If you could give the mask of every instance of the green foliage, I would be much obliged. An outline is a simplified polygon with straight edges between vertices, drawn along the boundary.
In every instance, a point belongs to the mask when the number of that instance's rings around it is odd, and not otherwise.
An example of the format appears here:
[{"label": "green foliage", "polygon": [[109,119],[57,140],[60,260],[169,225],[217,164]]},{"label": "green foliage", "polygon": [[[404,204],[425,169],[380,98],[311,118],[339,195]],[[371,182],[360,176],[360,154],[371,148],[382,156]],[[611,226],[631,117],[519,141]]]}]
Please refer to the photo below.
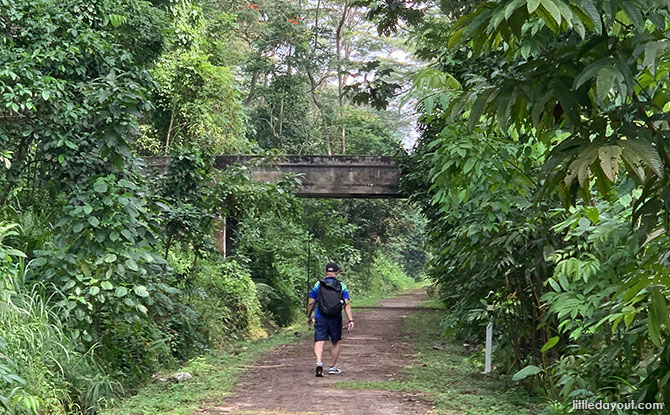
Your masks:
[{"label": "green foliage", "polygon": [[156,91],[157,108],[154,114],[155,124],[158,128],[154,135],[146,138],[149,142],[154,141],[161,147],[160,152],[146,143],[144,151],[167,154],[175,146],[190,146],[197,147],[205,154],[219,154],[244,151],[249,145],[243,140],[244,132],[244,114],[239,98],[239,91],[235,85],[233,68],[212,62],[213,58],[208,52],[207,37],[211,22],[205,18],[202,10],[187,1],[179,1],[170,7],[172,18],[171,26],[172,30],[168,38],[170,45],[170,51],[162,55],[151,73],[159,86]]},{"label": "green foliage", "polygon": [[542,159],[542,146],[523,144],[495,137],[486,138],[479,134],[468,134],[463,124],[449,125],[427,113],[426,118],[431,121],[417,153],[411,156],[404,180],[405,191],[423,204],[428,220],[428,241],[434,253],[429,274],[436,283],[451,313],[445,323],[448,328],[456,329],[469,341],[477,341],[484,332],[482,326],[486,324],[486,313],[481,301],[491,291],[495,292],[497,336],[499,367],[506,372],[541,358],[539,350],[547,338],[546,328],[535,330],[542,317],[539,300],[543,283],[553,269],[544,262],[544,249],[558,244],[557,238],[551,234],[550,215],[544,206],[532,204],[533,191],[538,187],[531,178],[538,170]]},{"label": "green foliage", "polygon": [[[659,250],[664,251],[667,241],[662,237],[655,240],[639,241],[627,224],[632,214],[631,194],[620,193],[617,202],[612,204],[603,202],[596,206],[573,210],[571,215],[556,227],[565,233],[565,240],[572,242],[567,249],[556,251],[551,257],[556,264],[553,277],[546,281],[552,289],[542,297],[555,317],[562,355],[553,366],[560,387],[560,395],[566,401],[576,395],[586,398],[621,399],[631,398],[649,402],[665,396],[663,389],[666,382],[662,373],[667,373],[667,362],[664,356],[667,348],[668,310],[666,302],[667,288],[665,262],[659,254]],[[620,187],[620,192],[633,186]],[[651,354],[659,357],[648,360]]]},{"label": "green foliage", "polygon": [[169,164],[167,173],[160,183],[160,191],[165,203],[161,203],[163,220],[165,253],[166,260],[173,242],[180,242],[184,248],[193,250],[196,256],[209,247],[209,241],[212,230],[213,220],[218,216],[216,206],[217,202],[215,189],[206,186],[208,181],[213,179],[211,174],[212,160],[202,156],[198,150],[185,149],[178,151],[174,151]]},{"label": "green foliage", "polygon": [[263,97],[263,104],[257,106],[251,114],[255,124],[251,131],[258,138],[258,142],[264,149],[277,148],[284,150],[293,149],[297,154],[310,153],[323,153],[323,149],[301,149],[305,144],[309,144],[309,138],[312,134],[312,124],[305,122],[310,119],[310,105],[305,77],[301,75],[284,74],[273,77],[272,82],[266,87],[258,90],[258,94]]},{"label": "green foliage", "polygon": [[113,382],[96,361],[94,348],[82,351],[82,344],[68,333],[68,329],[59,320],[60,309],[49,306],[43,296],[46,287],[39,285],[28,290],[21,282],[25,266],[23,253],[3,244],[2,239],[17,236],[11,226],[1,226],[0,231],[0,334],[0,414],[63,414],[75,411],[86,414],[94,413],[118,392],[119,386]]},{"label": "green foliage", "polygon": [[0,197],[0,205],[4,206],[10,194],[24,177],[32,177],[56,187],[63,185],[53,181],[64,178],[74,183],[85,181],[89,175],[100,170],[103,164],[111,164],[119,169],[130,154],[129,143],[134,133],[133,119],[148,105],[142,95],[150,80],[142,68],[160,53],[162,40],[158,33],[161,27],[160,12],[145,1],[104,1],[95,3],[76,1],[64,3],[47,0],[4,2],[0,26],[6,41],[0,45],[0,95],[3,121],[0,125],[0,148],[12,152],[11,167],[0,172],[3,191]]},{"label": "green foliage", "polygon": [[198,145],[204,152],[219,154],[238,152],[244,149],[245,143],[241,140],[244,115],[238,100],[238,92],[233,83],[233,74],[232,69],[213,65],[202,52],[189,50],[176,52],[161,59],[153,74],[160,87],[160,96],[157,101],[161,112],[157,117],[163,117],[161,133],[166,138],[159,140],[164,142],[164,151],[168,152],[171,146],[183,144]]},{"label": "green foliage", "polygon": [[[414,285],[415,281],[411,278],[407,276],[401,266],[380,255],[375,258],[369,269],[369,277],[364,280],[366,287],[361,287],[360,291],[367,295],[386,295],[404,290]],[[352,284],[354,289],[358,284]]]},{"label": "green foliage", "polygon": [[359,3],[368,7],[368,12],[367,17],[376,23],[380,34],[389,35],[396,32],[398,27],[403,24],[415,25],[422,22],[424,14],[417,3],[401,1],[393,4],[378,1],[364,0]]},{"label": "green foliage", "polygon": [[[373,143],[380,142],[384,148],[388,144],[389,130],[398,130],[406,115],[396,111],[393,117],[384,118],[386,129],[379,130],[374,120],[387,105],[402,85],[403,61],[391,55],[392,51],[405,49],[400,42],[378,36],[363,18],[363,12],[357,4],[337,1],[323,1],[310,8],[305,4],[280,0],[273,0],[247,4],[239,11],[236,32],[241,39],[248,39],[249,53],[245,67],[247,96],[243,103],[250,108],[249,114],[252,127],[246,135],[265,149],[276,148],[295,154],[368,154]],[[366,104],[363,108],[352,108],[351,103]],[[370,123],[366,120],[361,124],[361,116],[372,119]],[[396,142],[392,150],[398,150],[401,146]]]},{"label": "green foliage", "polygon": [[469,341],[480,342],[488,319],[483,299],[493,290],[496,366],[530,385],[541,385],[557,407],[567,408],[575,397],[613,401],[633,400],[649,402],[665,400],[664,379],[667,328],[667,289],[664,250],[667,242],[660,232],[648,237],[638,229],[631,228],[635,200],[641,192],[632,180],[619,180],[604,199],[590,193],[591,204],[564,208],[559,200],[546,194],[540,199],[542,183],[532,178],[540,176],[547,151],[544,144],[469,132],[462,126],[444,125],[447,118],[435,111],[424,116],[428,123],[418,152],[412,156],[405,178],[405,186],[415,199],[422,202],[429,221],[429,241],[435,252],[429,272],[450,312],[444,324]]},{"label": "green foliage", "polygon": [[[220,346],[232,340],[240,340],[246,336],[258,334],[261,330],[261,307],[258,299],[257,288],[251,279],[249,270],[234,261],[221,262],[216,260],[205,259],[199,261],[197,270],[191,279],[185,279],[182,290],[185,294],[183,300],[191,307],[201,320],[207,339],[205,343]],[[172,255],[169,262],[178,275],[189,275],[191,264],[190,258],[179,258]]]},{"label": "green foliage", "polygon": [[0,401],[6,391],[7,413],[27,413],[63,414],[73,412],[94,413],[109,402],[121,389],[120,385],[111,378],[96,361],[94,348],[81,353],[82,345],[67,334],[68,329],[59,322],[58,309],[50,309],[37,291],[16,294],[0,314],[0,327],[4,333],[2,353],[9,365],[3,367],[3,380],[10,381],[0,385]]},{"label": "green foliage", "polygon": [[389,119],[392,115],[379,114],[371,111],[367,108],[352,107],[346,109],[344,122],[344,127],[349,135],[348,143],[348,147],[350,154],[364,155],[393,155],[397,153],[400,141],[398,137],[394,135],[394,131],[388,128]]},{"label": "green foliage", "polygon": [[[8,344],[4,334],[0,339],[0,410],[4,413],[14,414],[19,413],[37,413],[40,403],[37,397],[26,390],[27,382],[19,373],[19,368],[15,362],[8,357],[7,352]],[[16,281],[18,277],[18,268],[15,260],[19,258],[25,258],[25,254],[4,244],[4,239],[17,233],[11,229],[16,225],[6,225],[4,223],[0,225],[0,315],[4,333],[11,325],[6,323],[9,315],[14,315],[12,308],[15,295]]]},{"label": "green foliage", "polygon": [[442,15],[430,12],[425,20],[415,22],[419,56],[431,60],[431,68],[418,74],[411,92],[421,111],[422,139],[405,176],[405,187],[423,206],[429,220],[429,241],[434,251],[431,272],[451,313],[445,324],[471,340],[478,340],[488,319],[482,301],[492,289],[498,365],[529,385],[538,382],[565,412],[574,397],[612,401],[668,401],[665,377],[668,291],[664,276],[667,217],[667,120],[667,3],[505,0],[484,2],[453,12],[442,5]]},{"label": "green foliage", "polygon": [[[21,2],[4,2],[0,25],[5,41],[0,46],[3,71],[0,75],[0,93],[4,122],[0,123],[0,146],[11,151],[10,169],[0,172],[3,191],[0,200],[3,212],[22,211],[22,221],[32,222],[30,235],[12,235],[13,240],[24,241],[31,257],[37,256],[25,271],[26,293],[14,301],[14,316],[7,314],[25,338],[25,345],[13,340],[11,353],[21,349],[34,354],[35,360],[25,361],[30,355],[16,355],[17,367],[28,367],[32,374],[26,377],[26,387],[39,395],[42,406],[54,410],[92,413],[118,390],[109,376],[135,381],[156,365],[158,353],[148,351],[161,341],[151,317],[171,304],[160,296],[170,290],[158,280],[162,270],[160,259],[152,250],[155,223],[144,185],[138,180],[132,147],[138,131],[137,117],[150,106],[144,95],[154,85],[144,69],[162,52],[163,11],[144,1],[62,2],[39,0]],[[114,341],[134,343],[115,348]],[[36,233],[35,223],[45,229]],[[152,330],[152,337],[143,335]]]},{"label": "green foliage", "polygon": [[247,216],[239,232],[240,242],[237,253],[241,256],[254,259],[249,264],[251,275],[258,288],[259,298],[264,309],[269,311],[273,319],[280,325],[286,325],[292,322],[297,316],[298,307],[302,305],[307,283],[302,263],[306,260],[308,236],[290,212],[265,211],[262,215]]},{"label": "green foliage", "polygon": [[566,200],[574,202],[578,188],[586,199],[594,178],[599,190],[604,197],[615,182],[622,164],[633,179],[647,188],[636,204],[636,218],[641,218],[648,233],[656,228],[659,214],[668,225],[665,197],[660,189],[665,185],[665,166],[668,162],[666,144],[667,65],[664,52],[668,39],[666,28],[667,4],[655,1],[646,6],[636,2],[597,2],[585,1],[567,2],[550,0],[542,2],[534,1],[485,2],[453,25],[450,46],[470,49],[477,60],[500,59],[488,63],[482,70],[472,71],[458,97],[449,108],[452,117],[458,117],[465,109],[471,127],[481,122],[490,128],[529,136],[551,147],[549,165],[553,170],[545,184],[549,190],[558,189]]},{"label": "green foliage", "polygon": [[[408,230],[420,232],[422,223],[409,224],[399,213],[404,210],[405,204],[401,202],[381,201],[314,201],[293,199],[291,210],[278,209],[266,210],[275,194],[270,193],[254,203],[248,203],[239,233],[238,256],[251,259],[249,266],[253,280],[257,283],[260,300],[264,308],[269,311],[277,323],[284,325],[297,316],[297,308],[304,305],[307,293],[318,279],[323,277],[323,267],[328,260],[335,259],[342,268],[341,279],[350,287],[352,298],[389,293],[403,289],[415,281],[405,275],[401,251],[411,246],[414,239],[411,235],[403,238]],[[265,208],[256,212],[259,207]]]},{"label": "green foliage", "polygon": [[180,315],[179,306],[174,304],[173,299],[178,290],[169,286],[168,274],[164,269],[164,260],[154,251],[156,222],[155,214],[140,186],[126,179],[119,179],[112,174],[91,181],[87,190],[82,190],[64,207],[62,219],[55,225],[56,234],[51,245],[39,251],[28,275],[29,280],[50,283],[59,288],[60,296],[54,298],[60,316],[69,328],[73,337],[90,346],[101,343],[98,354],[109,366],[111,371],[132,381],[138,381],[161,360],[167,359],[171,351],[163,344],[164,338],[154,320]]},{"label": "green foliage", "polygon": [[357,104],[366,104],[378,110],[383,110],[387,108],[391,100],[395,97],[397,89],[401,88],[400,84],[389,80],[394,70],[390,67],[384,68],[380,68],[380,61],[375,60],[364,64],[362,69],[366,74],[365,78],[363,81],[348,85],[344,88],[347,94],[352,96],[352,103]]},{"label": "green foliage", "polygon": [[[169,288],[159,282],[163,261],[151,251],[151,243],[155,241],[151,227],[154,220],[138,186],[125,179],[119,179],[111,175],[91,181],[89,191],[82,191],[65,206],[62,219],[56,224],[57,235],[53,243],[53,249],[37,252],[39,256],[33,264],[41,280],[56,283],[66,297],[57,304],[66,310],[65,320],[71,315],[75,337],[81,336],[86,342],[98,341],[100,333],[92,333],[87,328],[91,326],[98,327],[104,321],[126,320],[129,324],[147,314],[150,307],[154,306],[151,296],[152,291],[169,293]],[[117,211],[116,215],[108,214]]]}]

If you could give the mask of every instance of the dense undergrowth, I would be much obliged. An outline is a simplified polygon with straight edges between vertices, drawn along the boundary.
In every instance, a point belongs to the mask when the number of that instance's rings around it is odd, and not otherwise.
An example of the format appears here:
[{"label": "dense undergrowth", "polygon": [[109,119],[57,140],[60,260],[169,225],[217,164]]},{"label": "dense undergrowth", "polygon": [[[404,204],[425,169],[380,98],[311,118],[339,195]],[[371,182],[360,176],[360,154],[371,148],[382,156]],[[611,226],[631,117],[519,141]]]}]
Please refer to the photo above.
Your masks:
[{"label": "dense undergrowth", "polygon": [[[83,249],[60,242],[58,233],[41,231],[37,241],[34,232],[40,227],[28,223],[40,219],[35,215],[24,217],[24,227],[9,225],[2,228],[2,294],[0,316],[2,359],[2,405],[8,413],[94,413],[120,397],[131,393],[158,369],[174,367],[182,361],[242,339],[257,337],[291,323],[301,314],[308,289],[323,273],[323,258],[338,258],[344,270],[341,277],[350,287],[353,297],[385,295],[410,286],[420,274],[408,278],[401,249],[407,242],[391,227],[377,233],[374,216],[366,216],[359,202],[327,202],[328,209],[339,205],[326,222],[319,202],[302,202],[287,192],[291,182],[266,185],[251,182],[248,176],[235,171],[216,177],[191,168],[203,162],[197,154],[184,153],[176,158],[165,176],[147,187],[158,195],[168,185],[171,193],[163,193],[158,211],[143,210],[154,234],[164,227],[154,246],[140,242],[128,254],[102,245],[98,257],[90,257],[95,241]],[[205,203],[212,199],[210,191],[237,196],[235,203],[245,203],[245,214],[238,216],[240,225],[234,255],[225,257],[215,249],[211,235],[216,211]],[[337,232],[322,241],[310,236],[310,232]],[[348,219],[342,206],[357,213],[358,226]],[[95,226],[88,220],[89,230],[75,235],[95,237]],[[92,190],[105,195],[112,184]],[[6,245],[9,241],[27,250],[28,254]],[[70,264],[71,268],[55,265],[55,258]],[[115,225],[109,225],[109,238],[114,240]],[[403,207],[386,204],[388,208],[399,209]],[[320,220],[308,220],[315,213]]]},{"label": "dense undergrowth", "polygon": [[[666,413],[670,404],[670,291],[668,175],[670,164],[668,138],[668,55],[655,53],[656,42],[668,43],[668,3],[644,4],[625,1],[504,1],[443,4],[420,16],[374,5],[383,29],[395,29],[394,17],[407,18],[416,33],[417,53],[431,64],[415,78],[415,97],[420,102],[422,134],[415,153],[406,159],[405,191],[421,204],[428,219],[428,238],[434,254],[429,273],[448,311],[442,327],[470,343],[482,344],[484,329],[490,318],[494,321],[494,365],[548,400],[555,414],[576,413],[572,400],[664,404],[666,409],[637,409],[626,413]],[[487,302],[493,305],[493,316],[486,314]]]}]

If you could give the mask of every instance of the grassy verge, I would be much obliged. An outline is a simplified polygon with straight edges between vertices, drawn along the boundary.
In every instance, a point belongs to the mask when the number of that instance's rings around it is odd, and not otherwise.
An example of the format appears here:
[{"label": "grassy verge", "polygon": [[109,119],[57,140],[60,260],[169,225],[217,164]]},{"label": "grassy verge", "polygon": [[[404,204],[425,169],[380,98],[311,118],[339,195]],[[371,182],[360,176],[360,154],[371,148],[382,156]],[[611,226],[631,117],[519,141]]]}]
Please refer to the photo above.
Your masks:
[{"label": "grassy verge", "polygon": [[122,401],[119,405],[103,411],[102,415],[190,415],[204,403],[220,403],[235,384],[239,377],[245,370],[246,366],[258,360],[265,354],[275,347],[301,339],[308,331],[303,325],[283,329],[280,333],[264,339],[242,342],[221,351],[213,351],[205,355],[192,360],[178,371],[190,373],[194,378],[182,383],[151,383],[141,389],[137,394]]},{"label": "grassy verge", "polygon": [[389,296],[387,293],[386,295],[382,294],[375,294],[373,295],[368,295],[355,298],[352,300],[351,305],[353,309],[363,308],[374,307],[378,306],[381,300],[388,298],[390,298],[395,295],[400,295],[396,294]]},{"label": "grassy verge", "polygon": [[415,339],[415,356],[420,364],[406,368],[405,375],[402,380],[374,382],[349,381],[337,383],[338,387],[348,389],[400,390],[425,393],[435,404],[435,414],[450,415],[530,415],[538,412],[538,403],[507,377],[482,375],[482,368],[472,365],[462,347],[441,337],[439,327],[440,313],[426,310],[413,313],[406,320],[404,330],[408,338]]},{"label": "grassy verge", "polygon": [[[366,294],[362,296],[353,298],[351,304],[353,309],[373,307],[379,306],[380,301],[411,292],[419,288],[424,288],[431,284],[427,281],[422,281],[411,284],[413,285],[405,287],[394,293],[380,293]],[[441,302],[436,300],[437,304],[442,308]]]},{"label": "grassy verge", "polygon": [[426,309],[439,309],[444,310],[446,309],[443,302],[438,299],[434,298],[432,298],[420,304],[416,307]]}]

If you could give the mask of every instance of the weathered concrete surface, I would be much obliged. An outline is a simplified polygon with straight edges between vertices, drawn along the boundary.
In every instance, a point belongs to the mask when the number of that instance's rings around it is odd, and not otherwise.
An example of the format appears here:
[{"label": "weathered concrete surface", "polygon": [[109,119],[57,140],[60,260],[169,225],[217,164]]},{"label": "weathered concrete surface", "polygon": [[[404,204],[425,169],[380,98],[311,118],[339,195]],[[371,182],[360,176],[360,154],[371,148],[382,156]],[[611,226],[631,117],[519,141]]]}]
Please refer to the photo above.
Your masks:
[{"label": "weathered concrete surface", "polygon": [[[270,160],[257,156],[216,156],[215,167],[221,169],[225,169],[237,164],[246,165],[252,167],[252,178],[257,181],[268,182],[273,182],[287,174],[292,173],[299,174],[303,186],[296,191],[297,196],[317,198],[392,198],[405,197],[399,193],[399,175],[397,166],[393,157],[383,156],[286,156],[276,160]],[[168,157],[156,157],[147,159],[150,165],[161,167],[165,166],[170,162]]]}]

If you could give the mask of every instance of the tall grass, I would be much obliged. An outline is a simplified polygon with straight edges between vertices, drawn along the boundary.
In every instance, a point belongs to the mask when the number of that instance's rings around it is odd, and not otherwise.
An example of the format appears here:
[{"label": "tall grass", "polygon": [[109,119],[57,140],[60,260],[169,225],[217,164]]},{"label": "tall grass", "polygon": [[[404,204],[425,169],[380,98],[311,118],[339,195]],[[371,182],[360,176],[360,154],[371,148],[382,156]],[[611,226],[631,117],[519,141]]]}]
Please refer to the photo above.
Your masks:
[{"label": "tall grass", "polygon": [[[69,413],[95,414],[115,393],[115,385],[95,361],[92,349],[85,350],[69,336],[56,310],[48,305],[44,287],[38,284],[26,288],[23,284],[24,266],[22,253],[5,245],[2,239],[15,234],[12,226],[0,225],[0,414],[30,414],[59,415]],[[58,292],[54,287],[50,287],[49,292]]]}]

